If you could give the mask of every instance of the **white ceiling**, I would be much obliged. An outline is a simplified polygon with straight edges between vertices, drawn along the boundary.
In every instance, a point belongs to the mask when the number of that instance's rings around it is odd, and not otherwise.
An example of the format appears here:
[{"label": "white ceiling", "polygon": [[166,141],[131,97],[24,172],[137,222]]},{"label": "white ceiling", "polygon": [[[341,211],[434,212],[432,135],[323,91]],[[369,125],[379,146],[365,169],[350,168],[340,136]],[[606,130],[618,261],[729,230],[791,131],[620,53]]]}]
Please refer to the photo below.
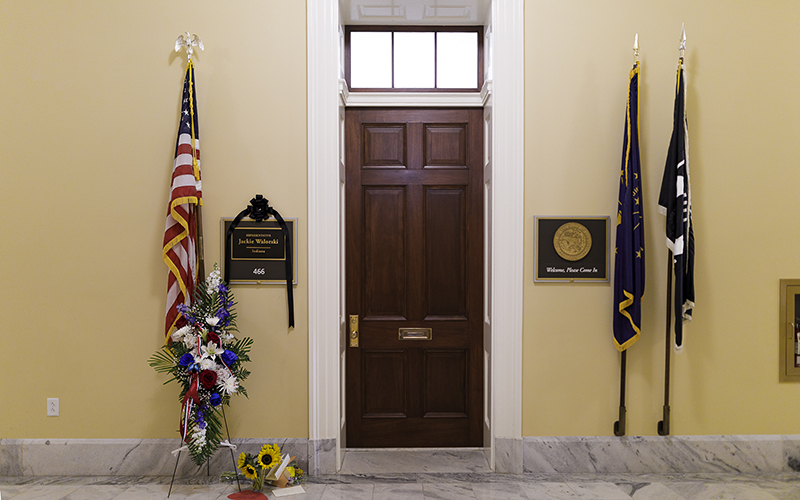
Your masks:
[{"label": "white ceiling", "polygon": [[388,24],[411,25],[485,25],[491,0],[339,0],[341,15],[343,24]]}]

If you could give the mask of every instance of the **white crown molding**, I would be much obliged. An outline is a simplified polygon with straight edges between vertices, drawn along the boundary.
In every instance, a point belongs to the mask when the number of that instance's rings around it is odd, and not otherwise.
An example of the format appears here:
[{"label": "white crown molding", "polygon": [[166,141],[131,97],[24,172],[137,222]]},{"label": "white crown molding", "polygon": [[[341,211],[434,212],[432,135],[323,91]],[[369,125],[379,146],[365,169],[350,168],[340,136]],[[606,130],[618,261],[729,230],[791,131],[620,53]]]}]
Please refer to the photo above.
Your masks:
[{"label": "white crown molding", "polygon": [[491,96],[492,92],[492,80],[485,80],[483,85],[479,94],[481,99],[482,105],[485,106]]},{"label": "white crown molding", "polygon": [[[339,79],[339,86],[340,98],[344,106],[357,107],[482,107],[485,103],[487,97],[484,93],[484,89],[480,92],[350,92],[345,80]],[[483,89],[487,88],[485,83]]]}]

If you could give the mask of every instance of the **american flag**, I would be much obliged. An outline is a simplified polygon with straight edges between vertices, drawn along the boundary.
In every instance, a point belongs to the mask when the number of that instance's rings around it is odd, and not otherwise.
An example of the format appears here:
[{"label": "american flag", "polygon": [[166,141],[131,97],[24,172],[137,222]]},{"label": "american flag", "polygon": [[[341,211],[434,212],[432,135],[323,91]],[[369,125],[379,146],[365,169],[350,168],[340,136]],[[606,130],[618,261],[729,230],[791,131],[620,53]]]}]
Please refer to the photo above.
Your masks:
[{"label": "american flag", "polygon": [[193,65],[190,60],[186,70],[180,119],[163,244],[163,259],[169,268],[165,333],[168,337],[182,318],[175,307],[180,304],[189,303],[193,294],[198,271],[197,230],[197,208],[202,205],[202,191],[200,175],[200,152]]}]

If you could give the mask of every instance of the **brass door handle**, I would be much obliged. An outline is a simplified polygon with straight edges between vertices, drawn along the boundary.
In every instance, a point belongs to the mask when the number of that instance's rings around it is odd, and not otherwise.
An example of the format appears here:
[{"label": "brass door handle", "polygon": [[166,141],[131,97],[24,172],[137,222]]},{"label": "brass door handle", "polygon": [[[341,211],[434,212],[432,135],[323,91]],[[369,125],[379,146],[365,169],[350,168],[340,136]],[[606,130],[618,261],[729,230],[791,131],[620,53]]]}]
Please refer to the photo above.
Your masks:
[{"label": "brass door handle", "polygon": [[349,315],[349,347],[359,347],[359,324],[358,315]]}]

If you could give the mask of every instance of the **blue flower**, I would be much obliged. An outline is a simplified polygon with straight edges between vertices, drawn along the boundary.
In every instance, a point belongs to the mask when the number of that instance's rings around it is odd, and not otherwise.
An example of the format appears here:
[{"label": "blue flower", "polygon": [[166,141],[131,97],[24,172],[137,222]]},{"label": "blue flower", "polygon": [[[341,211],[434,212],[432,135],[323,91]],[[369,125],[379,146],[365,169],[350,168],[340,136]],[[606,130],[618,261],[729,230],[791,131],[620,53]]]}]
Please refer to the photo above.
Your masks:
[{"label": "blue flower", "polygon": [[230,350],[225,350],[221,355],[223,360],[226,365],[230,366],[234,364],[238,359],[238,358],[235,353]]},{"label": "blue flower", "polygon": [[212,406],[218,406],[220,405],[222,400],[220,395],[216,392],[211,394],[210,399],[209,401]]},{"label": "blue flower", "polygon": [[194,363],[194,356],[190,353],[185,353],[179,360],[179,364],[182,366],[187,367]]}]

